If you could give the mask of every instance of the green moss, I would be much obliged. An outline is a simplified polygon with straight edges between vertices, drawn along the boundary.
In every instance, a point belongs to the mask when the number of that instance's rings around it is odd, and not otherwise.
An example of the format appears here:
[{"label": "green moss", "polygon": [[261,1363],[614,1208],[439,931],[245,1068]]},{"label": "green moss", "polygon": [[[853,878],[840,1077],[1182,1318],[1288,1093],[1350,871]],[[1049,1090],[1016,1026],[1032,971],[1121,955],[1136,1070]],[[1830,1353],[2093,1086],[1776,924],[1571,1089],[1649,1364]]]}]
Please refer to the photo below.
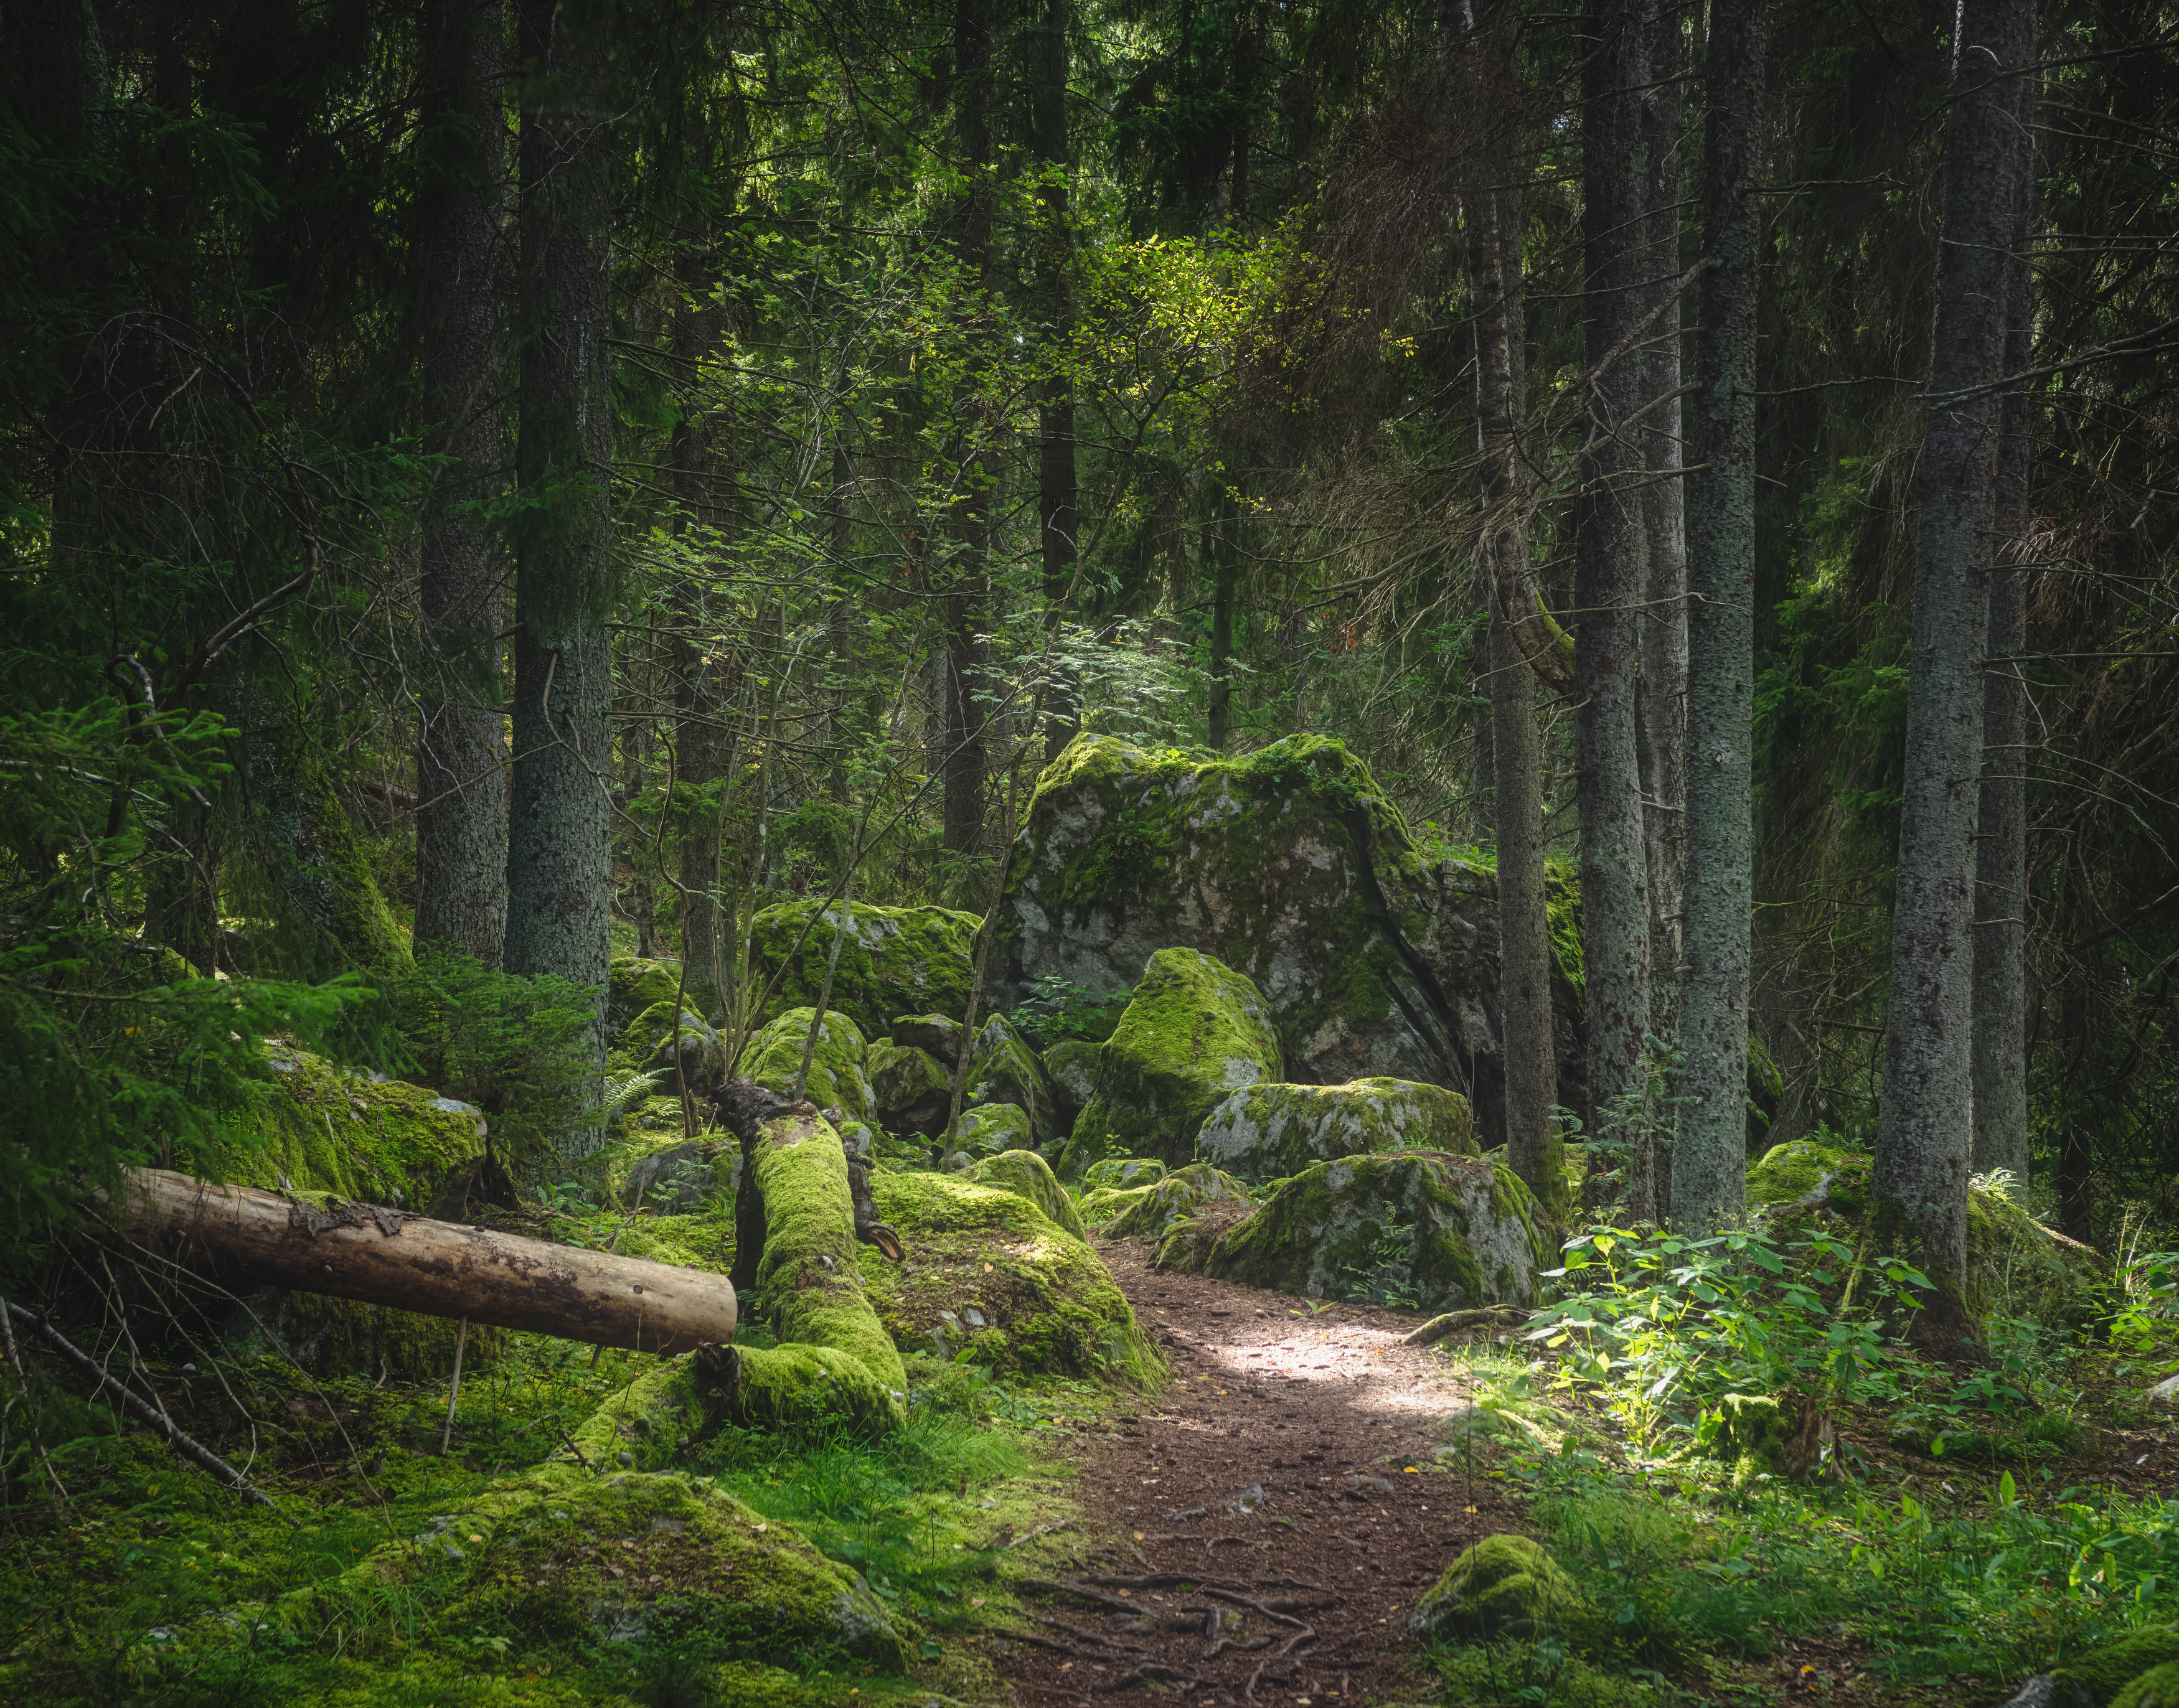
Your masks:
[{"label": "green moss", "polygon": [[1373,1077],[1331,1087],[1265,1082],[1236,1092],[1215,1108],[1197,1135],[1197,1154],[1202,1160],[1251,1182],[1291,1177],[1317,1162],[1358,1154],[1408,1149],[1477,1154],[1467,1099],[1436,1086]]},{"label": "green moss", "polygon": [[[894,1015],[929,1010],[957,1015],[965,1013],[972,972],[972,944],[981,921],[974,915],[938,907],[893,908],[853,903],[834,976],[831,1004],[850,1016],[868,1037],[887,1036]],[[822,908],[821,898],[810,898],[774,905],[757,913],[752,924],[751,955],[760,988],[779,972],[773,1008],[815,1005],[843,906],[836,902],[811,928],[799,953],[787,963],[796,939]]]},{"label": "green moss", "polygon": [[638,1015],[661,1004],[672,1004],[681,998],[678,963],[632,956],[615,957],[610,963],[607,1007],[607,1028],[616,1033],[624,1031]]},{"label": "green moss", "polygon": [[1092,1164],[1084,1173],[1083,1183],[1085,1191],[1111,1189],[1125,1191],[1154,1185],[1165,1178],[1169,1169],[1164,1163],[1154,1158],[1113,1158]]},{"label": "green moss", "polygon": [[572,1434],[572,1442],[590,1467],[601,1474],[611,1471],[625,1452],[634,1462],[634,1450],[668,1432],[661,1424],[678,1413],[680,1423],[694,1423],[702,1410],[689,1355],[656,1361],[627,1386],[604,1401]]},{"label": "green moss", "polygon": [[1551,1266],[1548,1243],[1537,1227],[1532,1196],[1500,1160],[1394,1154],[1358,1157],[1317,1164],[1276,1186],[1256,1213],[1223,1233],[1203,1263],[1206,1274],[1304,1296],[1392,1300],[1430,1311],[1534,1301],[1537,1274]]},{"label": "green moss", "polygon": [[910,1130],[931,1136],[942,1128],[950,1101],[950,1087],[945,1067],[929,1051],[879,1038],[870,1044],[865,1072],[872,1087],[877,1120],[890,1131]]},{"label": "green moss", "polygon": [[1151,1189],[1148,1185],[1128,1188],[1100,1187],[1085,1191],[1078,1202],[1078,1212],[1086,1226],[1100,1231],[1148,1197]]},{"label": "green moss", "polygon": [[1145,1188],[1138,1189],[1121,1213],[1106,1218],[1104,1231],[1109,1238],[1142,1234],[1161,1239],[1174,1225],[1198,1215],[1207,1204],[1223,1203],[1245,1207],[1252,1202],[1246,1183],[1206,1163],[1195,1163],[1174,1170]]},{"label": "green moss", "polygon": [[617,1046],[634,1070],[667,1076],[661,1083],[678,1093],[671,1076],[675,1062],[675,1044],[678,1035],[683,1072],[691,1090],[710,1086],[726,1077],[725,1043],[720,1033],[691,1007],[679,1007],[670,999],[641,1011],[623,1032]]},{"label": "green moss", "polygon": [[2126,1686],[2114,1700],[2113,1708],[2179,1708],[2179,1662],[2171,1662],[2151,1669]]},{"label": "green moss", "polygon": [[1069,1129],[1060,1121],[1057,1098],[1040,1060],[1007,1018],[994,1015],[981,1026],[970,1048],[964,1082],[964,1101],[967,1105],[1012,1104],[1025,1111],[1034,1130],[1033,1149],[1063,1144]]},{"label": "green moss", "polygon": [[1100,1049],[1097,1090],[1075,1124],[1059,1169],[1063,1179],[1078,1180],[1091,1163],[1112,1154],[1155,1156],[1177,1166],[1192,1161],[1197,1130],[1221,1101],[1242,1087],[1283,1077],[1282,1059],[1270,1011],[1253,982],[1221,963],[1194,950],[1173,949],[1153,955],[1119,1026]]},{"label": "green moss", "polygon": [[1733,1485],[1743,1489],[1761,1477],[1783,1475],[1787,1469],[1784,1459],[1791,1432],[1785,1410],[1777,1398],[1734,1393],[1723,1397],[1723,1424],[1712,1451],[1732,1467]]},{"label": "green moss", "polygon": [[2102,1708],[2118,1703],[2127,1687],[2144,1675],[2179,1664],[2179,1626],[2160,1626],[2138,1631],[2114,1643],[2086,1652],[2054,1671],[2053,1679],[2059,1690],[2053,1700],[2063,1703],[2069,1689]]},{"label": "green moss", "polygon": [[903,1235],[908,1262],[896,1267],[867,1247],[861,1260],[871,1298],[892,1338],[903,1347],[961,1352],[1001,1374],[1042,1373],[1093,1377],[1146,1390],[1166,1380],[1166,1369],[1104,1264],[1084,1241],[1046,1218],[1027,1197],[954,1176],[914,1172],[880,1175],[871,1183],[879,1215]]},{"label": "green moss", "polygon": [[[1971,1185],[1968,1196],[1968,1269],[1963,1289],[1967,1306],[1977,1317],[1993,1311],[2057,1325],[2076,1326],[2094,1314],[2109,1267],[2099,1253],[2039,1224],[1999,1191]],[[1813,1217],[1843,1221],[1858,1239],[1867,1229],[1873,1205],[1870,1157],[1802,1140],[1772,1147],[1748,1172],[1748,1200],[1783,1226]]]},{"label": "green moss", "polygon": [[1027,1112],[1014,1104],[995,1104],[964,1109],[958,1119],[946,1132],[941,1143],[947,1154],[958,1152],[974,1158],[993,1157],[1011,1150],[1034,1150],[1035,1132]]},{"label": "green moss", "polygon": [[345,1615],[354,1652],[392,1654],[401,1629],[395,1620],[355,1621],[351,1610],[398,1600],[403,1590],[426,1591],[440,1606],[434,1623],[442,1629],[485,1635],[516,1629],[530,1642],[589,1650],[650,1641],[700,1645],[720,1657],[806,1661],[839,1653],[895,1669],[905,1663],[905,1648],[881,1606],[853,1573],[823,1558],[792,1528],[767,1523],[747,1506],[678,1474],[590,1474],[573,1467],[547,1466],[495,1486],[444,1514],[420,1537],[385,1545],[342,1578],[283,1599],[279,1622],[315,1632]]},{"label": "green moss", "polygon": [[980,1162],[970,1173],[975,1182],[1016,1193],[1031,1202],[1054,1224],[1077,1238],[1085,1238],[1085,1230],[1074,1202],[1043,1158],[1032,1151],[1015,1148]]},{"label": "green moss", "polygon": [[1409,1631],[1428,1639],[1531,1637],[1581,1625],[1591,1614],[1580,1590],[1536,1541],[1507,1532],[1485,1538],[1460,1555],[1425,1596],[1409,1620]]},{"label": "green moss", "polygon": [[[864,1068],[868,1048],[858,1024],[844,1012],[827,1010],[812,1058],[803,1095],[821,1108],[838,1108],[850,1121],[875,1121],[878,1116],[876,1097]],[[815,1007],[799,1007],[779,1015],[749,1037],[736,1065],[736,1073],[784,1096],[790,1094],[800,1071],[804,1047],[815,1017]]]}]

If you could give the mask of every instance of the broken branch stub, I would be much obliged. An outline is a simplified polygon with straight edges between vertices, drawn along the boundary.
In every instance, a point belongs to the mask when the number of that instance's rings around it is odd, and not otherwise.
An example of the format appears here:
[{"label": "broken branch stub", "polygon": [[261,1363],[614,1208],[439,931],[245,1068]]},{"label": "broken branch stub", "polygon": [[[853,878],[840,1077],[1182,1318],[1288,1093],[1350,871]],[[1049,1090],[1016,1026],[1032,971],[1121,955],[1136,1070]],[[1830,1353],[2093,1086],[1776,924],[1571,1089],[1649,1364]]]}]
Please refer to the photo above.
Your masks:
[{"label": "broken branch stub", "polygon": [[737,1322],[736,1291],[726,1276],[355,1205],[323,1210],[261,1189],[211,1183],[172,1171],[139,1169],[127,1176],[122,1221],[128,1234],[181,1262],[237,1269],[297,1289],[393,1308],[665,1355],[732,1341]]}]

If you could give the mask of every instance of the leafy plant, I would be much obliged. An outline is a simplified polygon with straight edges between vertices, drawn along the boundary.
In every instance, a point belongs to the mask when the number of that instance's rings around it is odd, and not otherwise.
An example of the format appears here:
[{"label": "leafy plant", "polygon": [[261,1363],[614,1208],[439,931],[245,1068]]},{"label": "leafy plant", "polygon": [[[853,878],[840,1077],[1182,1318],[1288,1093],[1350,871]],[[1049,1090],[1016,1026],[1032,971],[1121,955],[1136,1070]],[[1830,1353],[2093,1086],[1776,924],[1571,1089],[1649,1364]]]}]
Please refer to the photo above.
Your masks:
[{"label": "leafy plant", "polygon": [[1111,1036],[1133,994],[1132,988],[1096,994],[1057,974],[1046,974],[1033,983],[1010,1016],[1026,1040],[1040,1050],[1068,1039],[1100,1043]]}]

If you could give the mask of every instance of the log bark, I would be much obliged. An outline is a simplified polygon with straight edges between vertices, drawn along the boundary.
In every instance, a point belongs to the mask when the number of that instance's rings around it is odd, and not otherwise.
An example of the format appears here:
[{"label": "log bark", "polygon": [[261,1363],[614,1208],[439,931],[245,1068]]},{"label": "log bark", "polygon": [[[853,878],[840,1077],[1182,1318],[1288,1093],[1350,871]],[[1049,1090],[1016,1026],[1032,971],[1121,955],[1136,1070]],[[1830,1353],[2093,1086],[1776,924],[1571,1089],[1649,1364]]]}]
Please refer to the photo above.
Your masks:
[{"label": "log bark", "polygon": [[175,1258],[236,1268],[296,1289],[401,1309],[665,1355],[732,1340],[737,1321],[737,1296],[727,1277],[356,1205],[327,1213],[271,1191],[211,1183],[172,1171],[140,1169],[127,1177],[122,1223],[129,1235]]}]

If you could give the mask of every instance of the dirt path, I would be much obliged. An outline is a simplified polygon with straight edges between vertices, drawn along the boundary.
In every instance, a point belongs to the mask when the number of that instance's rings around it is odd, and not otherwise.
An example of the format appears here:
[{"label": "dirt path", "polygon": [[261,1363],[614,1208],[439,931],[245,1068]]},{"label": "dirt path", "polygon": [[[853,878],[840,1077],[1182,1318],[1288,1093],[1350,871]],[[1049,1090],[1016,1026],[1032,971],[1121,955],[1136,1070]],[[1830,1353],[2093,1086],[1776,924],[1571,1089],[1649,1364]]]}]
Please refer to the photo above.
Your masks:
[{"label": "dirt path", "polygon": [[1108,1436],[1082,1438],[1077,1447],[1088,1539],[1065,1571],[1024,1585],[1026,1620],[991,1645],[1024,1706],[1054,1700],[1341,1705],[1427,1695],[1405,1621],[1447,1563],[1479,1536],[1516,1527],[1512,1510],[1493,1487],[1439,1464],[1440,1421],[1463,1400],[1463,1388],[1436,1350],[1399,1346],[1417,1317],[1344,1304],[1315,1314],[1304,1301],[1238,1285],[1149,1270],[1147,1240],[1096,1242],[1116,1279],[1172,1360],[1176,1381]]}]

